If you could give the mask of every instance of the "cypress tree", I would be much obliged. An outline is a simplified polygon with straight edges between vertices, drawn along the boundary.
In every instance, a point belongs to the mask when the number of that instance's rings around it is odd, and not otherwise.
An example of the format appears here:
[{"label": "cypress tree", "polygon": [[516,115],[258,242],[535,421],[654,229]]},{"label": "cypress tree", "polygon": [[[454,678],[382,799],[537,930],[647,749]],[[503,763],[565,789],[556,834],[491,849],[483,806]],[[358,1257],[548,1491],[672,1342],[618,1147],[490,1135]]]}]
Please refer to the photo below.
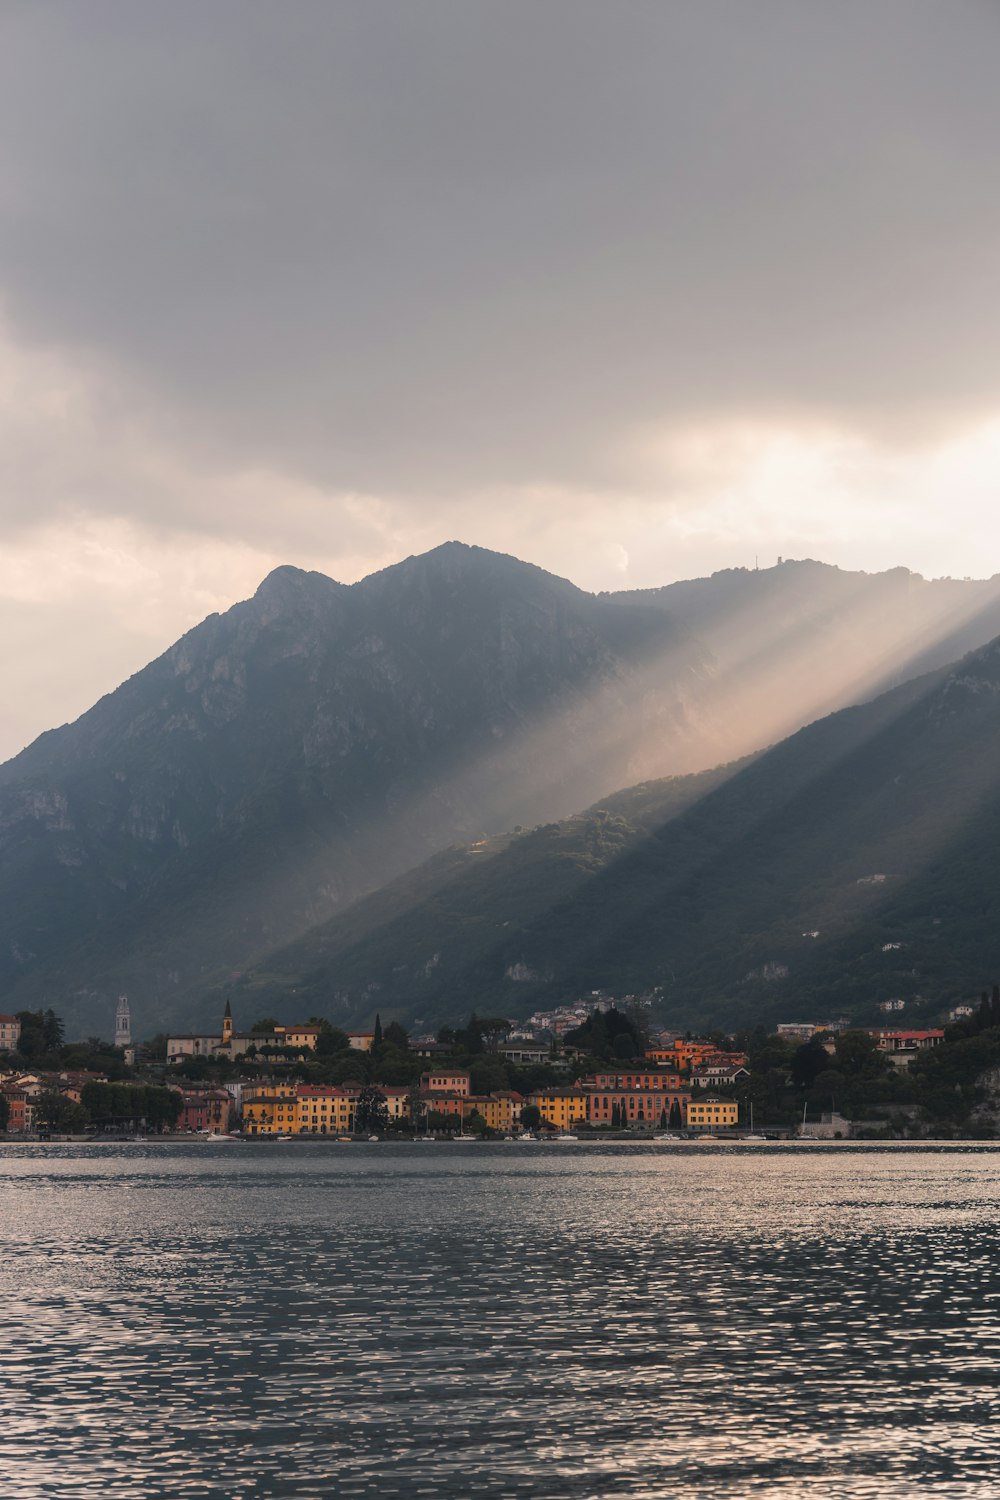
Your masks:
[{"label": "cypress tree", "polygon": [[375,1021],[373,1039],[373,1050],[382,1046],[383,1040],[383,1032],[379,1014],[377,1012]]},{"label": "cypress tree", "polygon": [[1000,985],[994,984],[992,991],[992,999],[991,1003],[992,1023],[993,1026],[1000,1026]]},{"label": "cypress tree", "polygon": [[980,1030],[987,1029],[992,1025],[992,1012],[989,997],[986,991],[982,991],[979,1012],[979,1022]]}]

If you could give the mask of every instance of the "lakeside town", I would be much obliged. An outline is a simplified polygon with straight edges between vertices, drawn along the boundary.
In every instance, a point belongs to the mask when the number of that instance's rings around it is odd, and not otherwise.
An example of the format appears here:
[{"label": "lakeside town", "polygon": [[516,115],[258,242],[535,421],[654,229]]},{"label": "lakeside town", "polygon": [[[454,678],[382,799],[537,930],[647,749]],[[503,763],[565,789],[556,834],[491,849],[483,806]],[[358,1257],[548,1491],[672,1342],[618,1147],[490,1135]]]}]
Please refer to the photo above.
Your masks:
[{"label": "lakeside town", "polygon": [[119,998],[113,1041],[64,1042],[62,1023],[52,1010],[0,1016],[0,1132],[21,1140],[53,1137],[276,1140],[435,1139],[863,1139],[1000,1136],[1000,992],[995,988],[942,1028],[850,1028],[845,1022],[789,1022],[734,1037],[685,1035],[652,1027],[641,1006],[620,1009],[613,999],[597,997],[519,1022],[472,1015],[467,1027],[410,1037],[397,1021],[365,1031],[343,1031],[321,1018],[286,1024],[265,1017],[246,1030],[237,1030],[229,1002],[214,1032],[163,1035],[135,1045],[128,1000]]}]

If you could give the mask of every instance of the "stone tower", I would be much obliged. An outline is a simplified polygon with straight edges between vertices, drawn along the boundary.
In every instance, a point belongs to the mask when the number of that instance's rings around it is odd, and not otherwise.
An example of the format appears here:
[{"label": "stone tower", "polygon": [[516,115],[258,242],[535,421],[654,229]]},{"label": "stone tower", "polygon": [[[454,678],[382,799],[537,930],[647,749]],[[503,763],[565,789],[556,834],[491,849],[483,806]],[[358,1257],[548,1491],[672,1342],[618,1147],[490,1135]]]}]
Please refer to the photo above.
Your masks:
[{"label": "stone tower", "polygon": [[115,1046],[119,1048],[126,1048],[131,1046],[131,1027],[129,1003],[127,997],[123,994],[118,997],[115,1027]]},{"label": "stone tower", "polygon": [[222,1041],[224,1045],[231,1041],[233,1033],[233,1023],[230,1003],[227,999],[223,1020],[222,1029]]}]

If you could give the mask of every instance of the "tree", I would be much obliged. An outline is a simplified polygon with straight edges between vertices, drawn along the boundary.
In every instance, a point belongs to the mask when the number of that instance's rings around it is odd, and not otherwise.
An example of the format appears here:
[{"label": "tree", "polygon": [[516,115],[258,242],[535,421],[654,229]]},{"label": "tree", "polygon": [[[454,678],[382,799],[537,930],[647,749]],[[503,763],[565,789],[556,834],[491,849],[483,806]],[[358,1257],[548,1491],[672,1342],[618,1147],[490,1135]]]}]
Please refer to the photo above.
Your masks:
[{"label": "tree", "polygon": [[991,1008],[992,1026],[996,1027],[1000,1027],[1000,985],[994,985],[992,989]]},{"label": "tree", "polygon": [[350,1042],[346,1033],[324,1021],[318,1023],[321,1028],[317,1037],[315,1051],[315,1057],[331,1057],[350,1050]]},{"label": "tree", "polygon": [[666,1108],[665,1107],[661,1109],[659,1119],[659,1128],[664,1130],[667,1126],[667,1121],[668,1117]]},{"label": "tree", "polygon": [[377,1081],[381,1083],[399,1085],[408,1083],[415,1077],[419,1077],[422,1067],[420,1060],[385,1041],[379,1052],[377,1060],[373,1064]]},{"label": "tree", "polygon": [[33,1059],[45,1053],[45,1038],[42,1012],[25,1011],[15,1013],[20,1024],[20,1034],[17,1051],[26,1059]]},{"label": "tree", "polygon": [[839,1071],[851,1077],[860,1076],[873,1077],[883,1073],[892,1066],[878,1046],[876,1039],[866,1032],[854,1030],[841,1033],[836,1040],[836,1065]]},{"label": "tree", "polygon": [[75,1101],[56,1090],[46,1090],[40,1093],[35,1103],[35,1120],[39,1124],[58,1131],[80,1131],[88,1122],[89,1117],[86,1111]]},{"label": "tree", "polygon": [[424,1099],[420,1092],[419,1083],[415,1081],[411,1086],[407,1095],[407,1112],[411,1127],[415,1130],[423,1117],[427,1116],[427,1107]]},{"label": "tree", "polygon": [[487,1057],[483,1061],[474,1063],[471,1069],[471,1093],[483,1095],[507,1089],[510,1083],[508,1067],[504,1061],[497,1057]]},{"label": "tree", "polygon": [[250,1029],[252,1034],[261,1034],[274,1033],[279,1023],[272,1017],[264,1017],[255,1022]]},{"label": "tree", "polygon": [[159,1086],[112,1083],[88,1082],[81,1091],[82,1105],[91,1120],[123,1118],[143,1119],[148,1129],[157,1132],[174,1127],[183,1101],[179,1091]]},{"label": "tree", "polygon": [[43,1031],[46,1051],[55,1053],[62,1044],[64,1039],[64,1029],[62,1021],[50,1007],[42,1013]]},{"label": "tree", "polygon": [[402,1051],[407,1051],[409,1044],[408,1033],[398,1021],[392,1021],[386,1029],[384,1039],[386,1043],[398,1048]]},{"label": "tree", "polygon": [[793,1055],[791,1069],[793,1083],[800,1088],[809,1088],[817,1076],[828,1069],[830,1065],[830,1057],[823,1045],[814,1038],[798,1048]]},{"label": "tree", "polygon": [[8,1097],[4,1094],[0,1092],[0,1133],[6,1132],[9,1123],[10,1109],[10,1103]]},{"label": "tree", "polygon": [[671,1105],[668,1124],[668,1128],[672,1130],[679,1129],[682,1124],[682,1115],[679,1101],[675,1099]]},{"label": "tree", "polygon": [[146,1086],[129,1090],[136,1105],[140,1106],[138,1111],[146,1121],[147,1129],[158,1133],[172,1128],[176,1125],[182,1104],[182,1096],[177,1091],[157,1086]]},{"label": "tree", "polygon": [[[568,1032],[563,1040],[566,1044],[606,1059],[611,1056],[626,1058],[641,1056],[645,1045],[639,1028],[631,1018],[613,1006],[604,1012],[595,1009],[582,1025]],[[628,1037],[631,1042],[631,1051],[624,1042],[619,1050],[618,1037]]]},{"label": "tree", "polygon": [[523,1107],[521,1111],[521,1123],[524,1128],[533,1130],[540,1127],[542,1120],[541,1111],[537,1105],[529,1104]]},{"label": "tree", "polygon": [[488,1017],[481,1020],[479,1024],[479,1046],[478,1050],[493,1054],[497,1052],[501,1044],[505,1042],[512,1028],[512,1024],[508,1019],[501,1017]]},{"label": "tree", "polygon": [[367,1085],[361,1092],[355,1105],[355,1129],[359,1131],[373,1131],[386,1129],[388,1123],[388,1109],[385,1097],[379,1089],[372,1085]]},{"label": "tree", "polygon": [[323,1060],[316,1070],[323,1081],[339,1085],[351,1083],[365,1083],[370,1079],[372,1065],[369,1054],[356,1050],[339,1053],[331,1058]]},{"label": "tree", "polygon": [[383,1040],[383,1031],[380,1016],[377,1012],[375,1020],[372,1048],[376,1050],[382,1046]]}]

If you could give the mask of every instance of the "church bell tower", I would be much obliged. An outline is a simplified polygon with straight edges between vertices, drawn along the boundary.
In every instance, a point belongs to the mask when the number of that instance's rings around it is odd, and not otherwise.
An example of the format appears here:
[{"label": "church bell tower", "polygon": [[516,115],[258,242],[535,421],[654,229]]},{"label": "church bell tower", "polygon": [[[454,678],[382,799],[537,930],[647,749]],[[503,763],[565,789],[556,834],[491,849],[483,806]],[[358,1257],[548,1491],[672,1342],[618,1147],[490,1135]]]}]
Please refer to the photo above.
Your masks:
[{"label": "church bell tower", "polygon": [[123,994],[118,997],[115,1026],[115,1047],[120,1048],[127,1048],[131,1046],[131,1027],[129,1003],[127,997]]},{"label": "church bell tower", "polygon": [[228,999],[225,1008],[222,1026],[222,1041],[223,1045],[227,1044],[232,1040],[233,1032],[233,1023],[230,1003]]}]

